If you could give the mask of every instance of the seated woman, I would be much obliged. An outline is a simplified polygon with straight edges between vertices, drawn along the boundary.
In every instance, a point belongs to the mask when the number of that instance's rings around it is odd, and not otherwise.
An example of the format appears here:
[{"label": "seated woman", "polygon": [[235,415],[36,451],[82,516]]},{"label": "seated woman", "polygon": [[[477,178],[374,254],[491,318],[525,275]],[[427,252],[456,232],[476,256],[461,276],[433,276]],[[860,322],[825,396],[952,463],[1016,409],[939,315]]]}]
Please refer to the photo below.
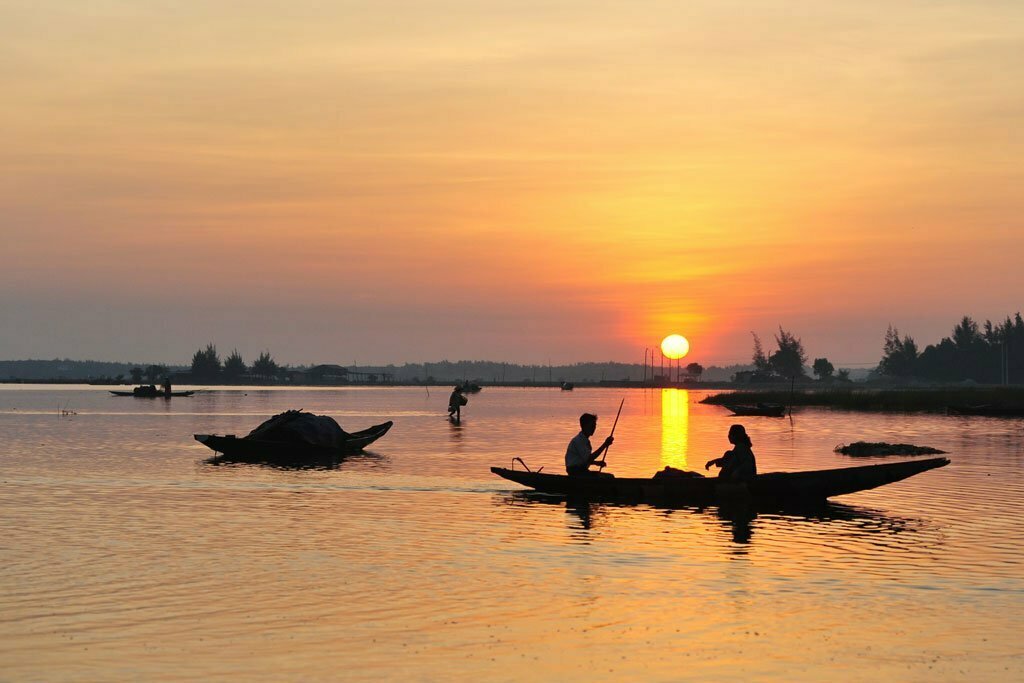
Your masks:
[{"label": "seated woman", "polygon": [[706,463],[705,468],[709,470],[712,465],[720,466],[719,478],[734,481],[751,481],[757,476],[755,456],[752,451],[752,443],[743,426],[735,423],[730,427],[727,440],[735,446],[732,450],[726,451],[721,458],[711,460]]}]

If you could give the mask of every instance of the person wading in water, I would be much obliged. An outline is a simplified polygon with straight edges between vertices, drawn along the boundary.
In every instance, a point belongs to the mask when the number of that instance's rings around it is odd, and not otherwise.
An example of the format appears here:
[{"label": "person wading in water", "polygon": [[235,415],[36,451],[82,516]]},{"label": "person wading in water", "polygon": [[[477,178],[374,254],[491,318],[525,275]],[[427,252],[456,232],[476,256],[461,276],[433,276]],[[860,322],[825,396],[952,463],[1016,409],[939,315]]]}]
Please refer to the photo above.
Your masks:
[{"label": "person wading in water", "polygon": [[467,404],[468,400],[462,393],[463,390],[461,385],[456,385],[449,398],[448,413],[449,418],[458,423],[461,418],[461,407]]}]

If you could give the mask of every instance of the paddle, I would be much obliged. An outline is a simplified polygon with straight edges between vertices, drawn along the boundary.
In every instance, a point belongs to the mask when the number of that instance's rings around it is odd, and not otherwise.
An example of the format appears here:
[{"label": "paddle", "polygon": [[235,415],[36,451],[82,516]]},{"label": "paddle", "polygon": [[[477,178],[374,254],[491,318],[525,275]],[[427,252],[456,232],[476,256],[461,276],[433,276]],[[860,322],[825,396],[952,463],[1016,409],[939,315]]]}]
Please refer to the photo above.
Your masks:
[{"label": "paddle", "polygon": [[[624,398],[620,401],[620,405],[610,434],[610,438],[614,436],[615,429],[624,403]],[[598,463],[599,469],[603,469],[606,464],[607,451],[610,449],[610,444],[602,456],[602,460]]]}]

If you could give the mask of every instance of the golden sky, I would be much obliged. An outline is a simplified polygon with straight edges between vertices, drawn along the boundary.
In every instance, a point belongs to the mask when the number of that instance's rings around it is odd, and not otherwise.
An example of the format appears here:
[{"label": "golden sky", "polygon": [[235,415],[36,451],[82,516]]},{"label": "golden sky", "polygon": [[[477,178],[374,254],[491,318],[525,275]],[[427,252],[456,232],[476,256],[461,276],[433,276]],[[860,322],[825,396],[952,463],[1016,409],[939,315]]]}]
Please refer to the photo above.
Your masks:
[{"label": "golden sky", "polygon": [[926,345],[947,334],[961,315],[999,319],[1022,308],[1024,235],[1024,76],[1024,4],[1017,2],[791,2],[665,1],[225,2],[0,0],[0,238],[0,308],[4,321],[0,358],[61,357],[182,362],[208,341],[249,358],[268,347],[281,362],[395,362],[466,358],[529,362],[643,359],[643,348],[676,331],[692,340],[691,358],[707,364],[749,360],[752,329],[768,340],[780,324],[802,338],[810,357],[827,356],[838,365],[877,361],[889,322]]}]

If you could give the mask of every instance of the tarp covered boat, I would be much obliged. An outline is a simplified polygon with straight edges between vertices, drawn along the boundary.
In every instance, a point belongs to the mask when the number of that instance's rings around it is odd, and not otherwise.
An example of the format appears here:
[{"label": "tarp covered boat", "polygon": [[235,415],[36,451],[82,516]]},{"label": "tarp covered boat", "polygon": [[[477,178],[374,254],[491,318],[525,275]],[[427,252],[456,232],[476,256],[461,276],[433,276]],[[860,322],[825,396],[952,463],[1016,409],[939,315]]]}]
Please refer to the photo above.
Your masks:
[{"label": "tarp covered boat", "polygon": [[390,421],[356,432],[345,432],[333,418],[304,412],[300,410],[289,410],[267,420],[244,437],[239,438],[233,435],[194,434],[195,439],[220,454],[222,459],[241,462],[278,462],[291,464],[307,462],[327,461],[358,452],[386,434],[394,423]]},{"label": "tarp covered boat", "polygon": [[946,457],[815,471],[763,473],[748,483],[722,481],[714,477],[706,477],[690,472],[651,478],[621,478],[608,474],[594,474],[587,476],[576,476],[492,467],[492,473],[541,492],[593,499],[626,502],[691,505],[714,504],[738,500],[751,500],[761,503],[776,505],[818,503],[832,497],[874,488],[905,479],[925,471],[947,465],[950,461]]}]

